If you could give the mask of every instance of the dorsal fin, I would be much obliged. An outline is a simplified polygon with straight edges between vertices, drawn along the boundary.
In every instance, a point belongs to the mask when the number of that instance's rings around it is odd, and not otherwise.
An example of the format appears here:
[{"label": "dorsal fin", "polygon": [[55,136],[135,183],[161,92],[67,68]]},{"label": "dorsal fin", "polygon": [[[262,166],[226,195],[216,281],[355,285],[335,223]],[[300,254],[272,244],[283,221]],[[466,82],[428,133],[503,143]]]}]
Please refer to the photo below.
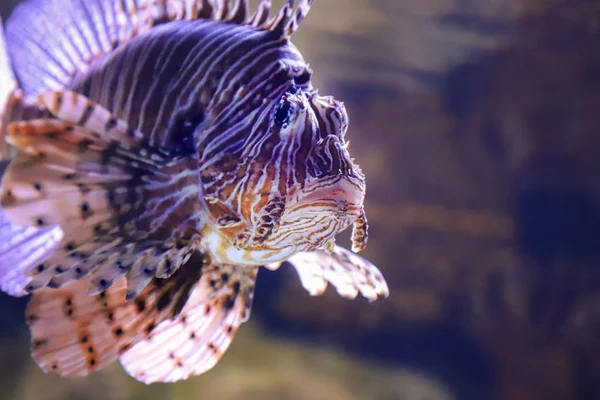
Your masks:
[{"label": "dorsal fin", "polygon": [[5,112],[8,107],[8,105],[15,96],[15,89],[17,89],[17,84],[8,55],[4,37],[4,28],[1,20],[0,22],[0,161],[6,159],[10,159],[10,146],[5,141],[6,132],[4,128],[4,120]]},{"label": "dorsal fin", "polygon": [[172,21],[204,19],[254,26],[258,29],[273,31],[279,37],[289,40],[315,0],[301,0],[295,10],[295,0],[288,0],[274,17],[269,18],[271,0],[262,0],[254,14],[250,17],[248,0],[28,0],[16,7],[6,26],[6,35],[8,52],[19,83],[26,95],[38,95],[44,92],[64,89],[77,76],[85,73],[91,65],[134,37],[146,32],[154,26]]},{"label": "dorsal fin", "polygon": [[4,28],[1,20],[0,22],[0,112],[2,112],[11,93],[16,87],[15,77],[10,64],[4,39]]},{"label": "dorsal fin", "polygon": [[125,10],[120,0],[29,0],[18,5],[6,24],[6,38],[10,57],[16,74],[21,87],[27,95],[36,95],[49,90],[62,90],[78,74],[84,73],[93,61],[109,53],[117,46],[149,28],[150,23],[139,8],[132,7],[136,2],[127,2],[130,8]]}]

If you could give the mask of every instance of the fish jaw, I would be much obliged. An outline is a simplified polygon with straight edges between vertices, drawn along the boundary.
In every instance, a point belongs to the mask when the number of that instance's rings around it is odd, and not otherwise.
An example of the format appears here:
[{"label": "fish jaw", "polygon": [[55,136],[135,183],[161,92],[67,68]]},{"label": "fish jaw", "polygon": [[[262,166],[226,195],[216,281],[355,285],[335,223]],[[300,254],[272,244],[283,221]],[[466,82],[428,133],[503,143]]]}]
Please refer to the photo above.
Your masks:
[{"label": "fish jaw", "polygon": [[220,230],[211,225],[206,225],[202,232],[202,242],[201,247],[209,256],[212,263],[219,264],[231,264],[247,266],[261,266],[267,264],[284,262],[286,260],[299,250],[296,246],[292,246],[282,249],[271,249],[263,247],[259,249],[248,249],[234,245],[232,240]]}]

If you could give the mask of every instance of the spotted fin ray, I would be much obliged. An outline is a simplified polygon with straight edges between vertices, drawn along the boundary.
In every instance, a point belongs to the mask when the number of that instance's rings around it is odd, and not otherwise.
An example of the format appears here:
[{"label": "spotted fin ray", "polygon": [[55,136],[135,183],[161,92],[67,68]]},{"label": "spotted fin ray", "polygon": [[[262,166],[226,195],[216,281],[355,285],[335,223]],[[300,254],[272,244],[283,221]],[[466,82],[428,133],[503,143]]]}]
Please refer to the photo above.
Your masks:
[{"label": "spotted fin ray", "polygon": [[[389,297],[389,289],[382,274],[373,264],[354,253],[342,247],[335,245],[330,252],[323,250],[296,253],[287,261],[294,266],[299,276],[302,285],[313,297],[323,294],[327,288],[330,283],[343,298],[354,299],[360,294],[371,302],[380,297]],[[266,267],[272,270],[278,268],[280,264],[274,264]]]},{"label": "spotted fin ray", "polygon": [[15,96],[15,92],[18,86],[12,67],[10,59],[8,55],[7,49],[4,37],[4,29],[1,19],[0,21],[0,161],[9,159],[10,149],[8,145],[5,141],[4,116],[7,105],[11,102],[11,98]]},{"label": "spotted fin ray", "polygon": [[26,317],[31,330],[33,358],[44,371],[57,375],[81,376],[102,368],[114,361],[140,339],[147,337],[162,321],[177,317],[202,274],[203,258],[198,254],[169,280],[154,279],[140,294],[134,301],[126,301],[127,285],[123,278],[108,289],[95,296],[89,296],[87,292],[88,281],[84,279],[67,287],[58,289],[43,289],[33,294],[27,309]]},{"label": "spotted fin ray", "polygon": [[59,225],[65,237],[51,258],[31,271],[33,278],[24,290],[33,291],[46,286],[61,287],[92,272],[91,293],[102,292],[124,275],[130,277],[128,298],[134,298],[154,276],[166,278],[184,263],[197,245],[196,228],[201,226],[204,217],[200,203],[198,179],[189,164],[193,159],[172,157],[145,144],[142,135],[113,117],[111,113],[82,96],[71,92],[50,92],[39,96],[40,107],[50,110],[54,118],[15,122],[8,125],[9,142],[22,151],[9,166],[2,183],[2,208],[13,223],[42,229]]},{"label": "spotted fin ray", "polygon": [[240,325],[249,318],[258,268],[224,265],[207,267],[203,272],[202,277],[177,319],[164,321],[155,328],[151,334],[138,342],[120,357],[121,362],[128,373],[144,383],[163,382],[172,382],[198,375],[212,368],[225,353]]},{"label": "spotted fin ray", "polygon": [[271,0],[262,0],[254,14],[250,14],[248,0],[34,0],[27,0],[17,6],[7,24],[6,31],[7,48],[21,88],[27,96],[39,95],[44,92],[61,90],[69,86],[70,82],[88,71],[92,65],[135,37],[142,35],[155,26],[172,21],[202,19],[250,25],[263,30],[269,30],[282,37],[290,37],[308,12],[314,0],[301,0],[295,8],[295,0],[288,0],[275,16],[270,17]]},{"label": "spotted fin ray", "polygon": [[0,290],[14,296],[22,296],[27,294],[25,288],[30,282],[31,278],[28,272],[36,269],[55,249],[62,239],[63,234],[60,228],[56,226],[42,229],[28,226],[22,226],[12,223],[0,207]]},{"label": "spotted fin ray", "polygon": [[27,310],[27,318],[32,334],[32,351],[34,359],[44,371],[61,376],[82,376],[102,368],[119,358],[127,371],[141,382],[175,381],[204,372],[212,367],[227,348],[240,324],[247,319],[250,309],[257,269],[228,266],[204,267],[200,253],[196,253],[188,263],[168,280],[154,279],[134,301],[126,301],[126,285],[124,280],[120,280],[107,290],[95,296],[88,296],[85,279],[62,289],[44,289],[34,294]]},{"label": "spotted fin ray", "polygon": [[18,86],[7,51],[4,35],[4,27],[2,21],[0,21],[0,110],[2,110],[9,95]]}]

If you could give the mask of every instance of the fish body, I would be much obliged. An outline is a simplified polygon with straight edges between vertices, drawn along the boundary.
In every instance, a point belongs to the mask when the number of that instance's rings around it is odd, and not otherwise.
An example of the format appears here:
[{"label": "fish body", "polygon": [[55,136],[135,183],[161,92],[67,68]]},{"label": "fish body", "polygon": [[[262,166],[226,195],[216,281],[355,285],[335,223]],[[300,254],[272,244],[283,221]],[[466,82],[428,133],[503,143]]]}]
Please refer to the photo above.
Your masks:
[{"label": "fish body", "polygon": [[84,375],[120,358],[127,371],[142,382],[173,381],[204,372],[218,361],[241,323],[248,319],[258,267],[275,268],[287,259],[296,267],[304,287],[313,295],[322,293],[330,282],[343,296],[354,298],[360,292],[371,300],[389,293],[381,273],[368,261],[334,244],[335,235],[352,226],[354,252],[366,246],[367,224],[364,210],[365,176],[349,155],[345,137],[349,119],[342,103],[318,93],[311,84],[311,70],[290,40],[315,0],[289,1],[271,18],[269,1],[263,0],[251,16],[247,1],[208,0],[26,0],[7,21],[0,73],[2,104],[2,157],[10,163],[2,179],[0,219],[0,288],[14,295],[33,294],[28,310],[34,360],[46,371],[61,375]]}]

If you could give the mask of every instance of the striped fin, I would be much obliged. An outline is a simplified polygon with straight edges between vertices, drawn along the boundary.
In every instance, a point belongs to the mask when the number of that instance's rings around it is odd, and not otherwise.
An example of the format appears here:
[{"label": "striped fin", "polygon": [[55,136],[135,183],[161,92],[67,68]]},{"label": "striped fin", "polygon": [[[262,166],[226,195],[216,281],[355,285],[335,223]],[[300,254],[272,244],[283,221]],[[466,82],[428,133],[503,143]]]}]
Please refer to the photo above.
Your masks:
[{"label": "striped fin", "polygon": [[270,30],[277,34],[277,36],[288,39],[294,34],[305,17],[308,13],[315,0],[300,0],[299,5],[294,9],[296,0],[287,0],[282,8],[277,15],[270,19],[265,24],[261,25],[261,28]]},{"label": "striped fin", "polygon": [[216,266],[204,269],[201,280],[191,294],[190,298],[177,319],[165,321],[158,325],[150,335],[136,344],[120,357],[122,364],[130,375],[147,384],[154,382],[173,382],[206,372],[216,364],[226,351],[239,327],[249,316],[258,268],[254,267]]},{"label": "striped fin", "polygon": [[[313,296],[320,295],[324,293],[329,283],[335,287],[337,292],[344,298],[355,299],[359,293],[368,300],[373,301],[380,296],[389,297],[389,289],[382,274],[373,264],[359,256],[339,246],[334,246],[330,253],[324,250],[297,253],[288,260],[295,268],[305,289]],[[274,270],[280,265],[276,264],[268,267]]]},{"label": "striped fin", "polygon": [[4,116],[7,105],[15,95],[15,92],[18,86],[12,68],[11,61],[8,54],[4,37],[4,28],[0,19],[0,161],[4,159],[9,159],[9,150],[8,146],[5,142]]},{"label": "striped fin", "polygon": [[20,226],[13,223],[8,219],[4,212],[0,208],[0,290],[14,296],[22,296],[28,294],[24,289],[31,281],[30,272],[38,269],[41,264],[54,250],[63,237],[60,227],[53,227],[38,229],[34,227]]},{"label": "striped fin", "polygon": [[291,37],[315,0],[300,0],[298,7],[294,9],[295,0],[288,0],[276,15],[269,18],[270,0],[262,0],[255,13],[249,17],[248,0],[43,0],[27,0],[17,6],[7,23],[6,31],[7,47],[20,85],[26,95],[37,95],[47,91],[64,89],[77,77],[86,73],[92,65],[135,37],[143,34],[157,25],[177,20],[192,20],[201,19],[251,25],[263,30],[270,30],[283,39]]},{"label": "striped fin", "polygon": [[126,301],[126,282],[123,278],[106,291],[94,296],[87,295],[87,279],[61,289],[44,289],[35,293],[32,297],[27,309],[27,320],[30,327],[32,340],[32,355],[37,364],[47,373],[65,376],[82,376],[105,367],[127,351],[138,341],[149,336],[162,321],[176,317],[185,303],[192,289],[197,283],[202,270],[202,261],[200,257],[195,259],[168,280],[155,280],[133,301]]},{"label": "striped fin", "polygon": [[32,292],[46,286],[61,287],[92,273],[90,293],[102,292],[124,275],[130,276],[128,298],[135,297],[154,276],[168,277],[187,260],[198,243],[194,237],[204,218],[200,203],[198,179],[186,160],[166,159],[166,155],[141,143],[141,135],[83,96],[70,92],[54,92],[39,96],[40,105],[58,118],[14,122],[8,126],[9,142],[22,151],[10,165],[2,183],[2,206],[13,223],[26,226],[35,226],[39,229],[59,225],[64,235],[63,241],[50,258],[32,272],[33,277],[25,289]]},{"label": "striped fin", "polygon": [[93,62],[112,52],[117,46],[150,29],[155,18],[159,19],[164,17],[160,11],[163,1],[81,0],[29,0],[17,5],[6,25],[6,37],[9,51],[17,77],[23,90],[28,95],[36,95],[49,90],[62,90],[76,75],[85,73]]},{"label": "striped fin", "polygon": [[4,37],[4,27],[2,22],[0,19],[0,98],[5,99],[8,93],[17,87],[16,79],[13,72],[11,64],[10,59],[7,52],[6,45]]},{"label": "striped fin", "polygon": [[17,82],[12,68],[11,61],[8,54],[4,37],[4,27],[0,19],[0,110],[3,110],[6,102],[11,93],[18,87]]},{"label": "striped fin", "polygon": [[254,26],[260,29],[273,31],[280,37],[289,39],[294,34],[316,0],[300,0],[297,6],[295,6],[296,0],[287,0],[276,15],[270,18],[271,0],[261,0],[254,13],[250,17],[249,10],[249,0],[166,0],[165,13],[171,21],[176,20],[194,20],[199,18]]}]

